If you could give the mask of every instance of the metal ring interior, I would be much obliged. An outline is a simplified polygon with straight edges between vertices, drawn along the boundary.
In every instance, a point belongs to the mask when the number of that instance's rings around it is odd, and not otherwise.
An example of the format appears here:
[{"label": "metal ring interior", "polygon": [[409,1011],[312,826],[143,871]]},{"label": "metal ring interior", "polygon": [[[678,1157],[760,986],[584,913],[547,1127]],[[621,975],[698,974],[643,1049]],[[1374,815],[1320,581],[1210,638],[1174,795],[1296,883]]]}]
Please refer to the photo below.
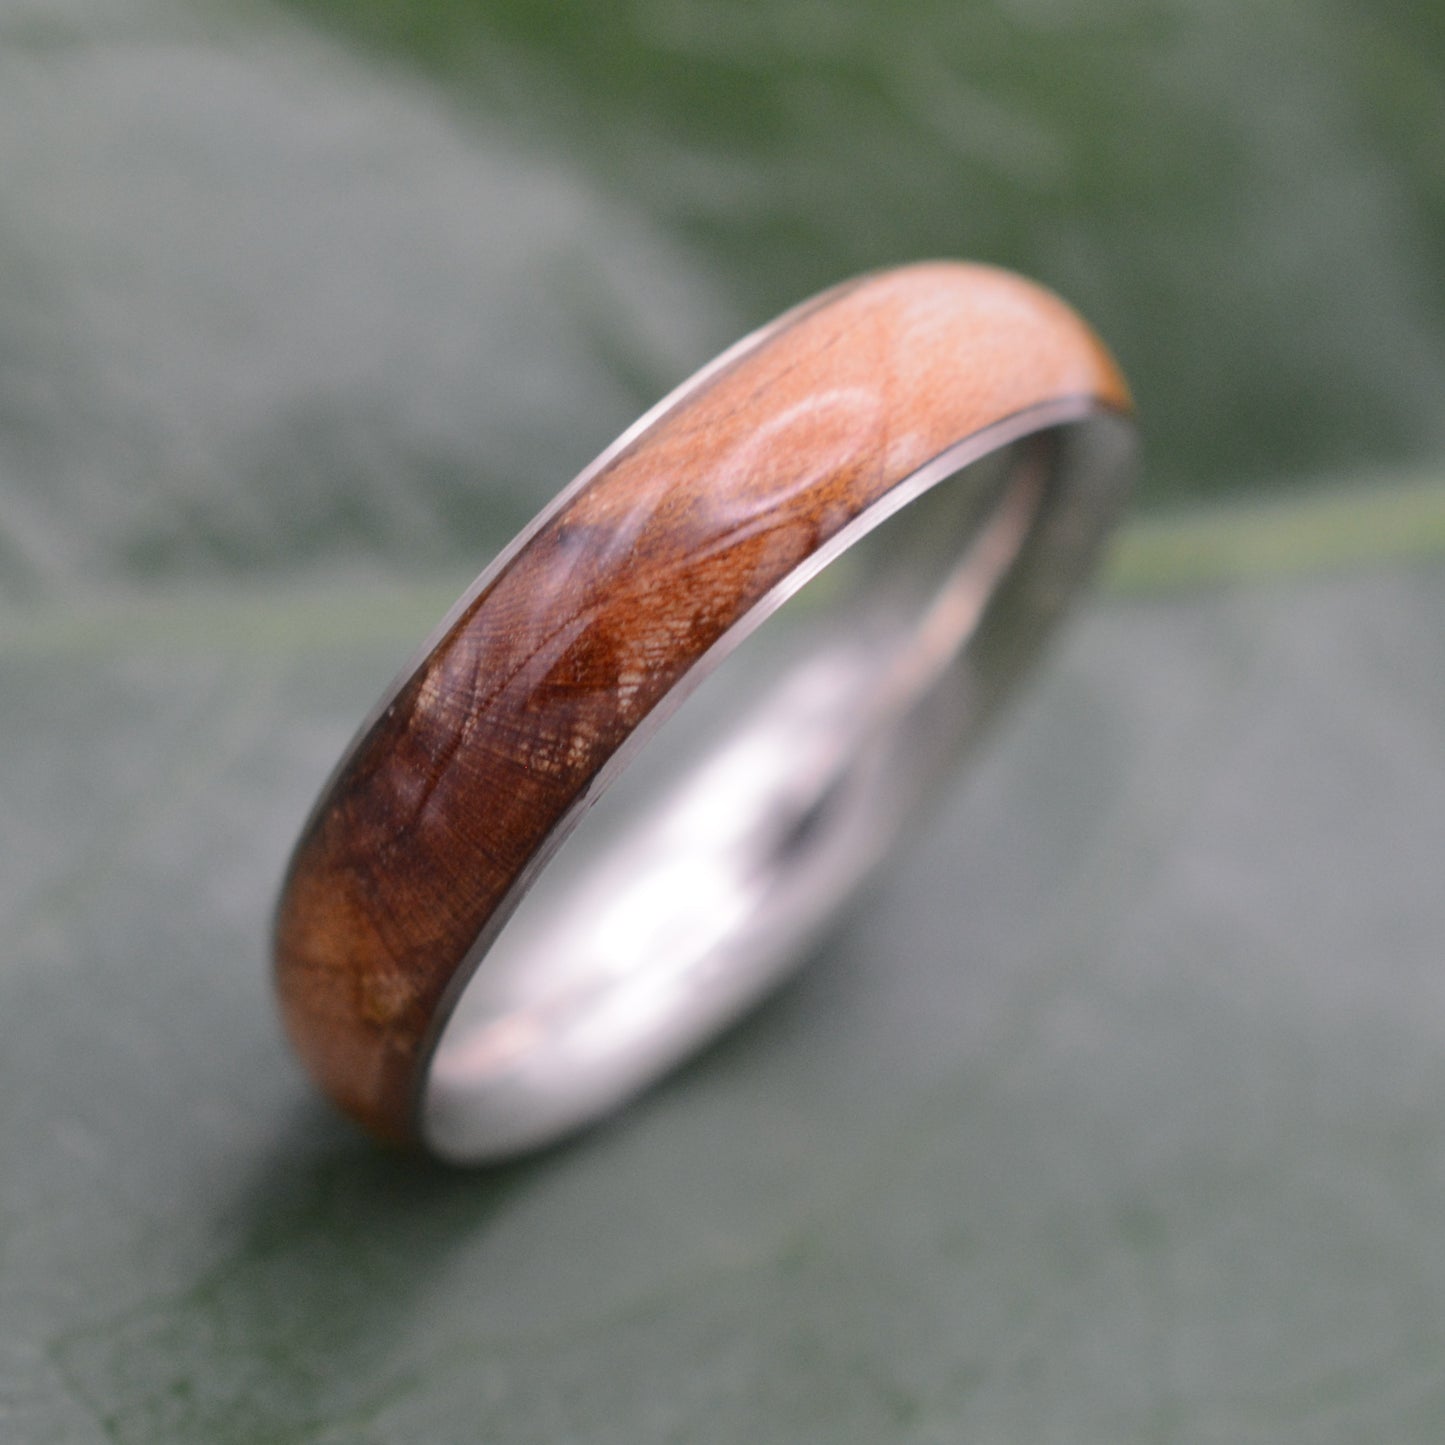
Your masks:
[{"label": "metal ring interior", "polygon": [[[1023,672],[1090,566],[1127,486],[1135,437],[1131,422],[1086,400],[1041,406],[964,441],[895,487],[786,578],[711,649],[637,729],[541,850],[458,970],[435,1021],[414,1109],[417,1131],[436,1154],[467,1163],[543,1145],[610,1111],[724,1028],[798,962]],[[770,692],[742,718],[716,722],[746,688],[734,687],[731,667],[664,728],[663,724],[738,644],[781,608],[784,614],[742,652],[772,663]],[[625,767],[629,775],[592,817],[583,817]],[[773,638],[788,618],[793,636]]]}]

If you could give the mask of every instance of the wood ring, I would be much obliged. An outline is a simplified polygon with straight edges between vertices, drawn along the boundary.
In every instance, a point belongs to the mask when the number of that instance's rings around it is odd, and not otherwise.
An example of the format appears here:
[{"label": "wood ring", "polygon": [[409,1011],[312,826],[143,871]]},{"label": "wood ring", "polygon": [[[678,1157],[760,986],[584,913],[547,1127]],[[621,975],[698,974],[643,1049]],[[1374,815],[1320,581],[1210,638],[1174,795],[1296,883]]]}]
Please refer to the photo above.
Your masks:
[{"label": "wood ring", "polygon": [[[421,1138],[420,1104],[437,1035],[479,947],[623,743],[728,632],[862,514],[963,440],[1003,430],[1017,436],[1093,415],[1127,417],[1132,403],[1118,369],[1088,327],[1060,300],[1017,276],[982,266],[932,262],[862,277],[807,302],[733,348],[658,405],[559,496],[473,586],[358,735],[307,821],[286,876],[275,920],[275,982],[286,1030],[304,1064],[331,1100],[377,1135],[399,1142]],[[1079,504],[1089,552],[1119,491],[1111,481],[1109,496]]]}]

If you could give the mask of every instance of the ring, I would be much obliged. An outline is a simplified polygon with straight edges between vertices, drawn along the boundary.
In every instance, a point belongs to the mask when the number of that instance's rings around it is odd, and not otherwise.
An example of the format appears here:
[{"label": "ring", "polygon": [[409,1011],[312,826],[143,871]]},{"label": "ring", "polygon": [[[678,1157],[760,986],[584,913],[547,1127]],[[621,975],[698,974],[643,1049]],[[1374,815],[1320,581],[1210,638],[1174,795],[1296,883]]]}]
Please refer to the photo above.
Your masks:
[{"label": "ring", "polygon": [[[663,400],[579,475],[478,578],[361,727],[306,822],[283,884],[275,921],[275,982],[284,1026],[301,1059],[330,1099],[374,1133],[468,1163],[533,1149],[601,1117],[720,1031],[800,959],[996,709],[1086,575],[1128,488],[1136,442],[1128,387],[1102,344],[1066,304],[1024,279],[992,268],[939,261],[865,276],[825,292],[741,341]],[[780,607],[783,612],[719,673],[721,662]]]}]

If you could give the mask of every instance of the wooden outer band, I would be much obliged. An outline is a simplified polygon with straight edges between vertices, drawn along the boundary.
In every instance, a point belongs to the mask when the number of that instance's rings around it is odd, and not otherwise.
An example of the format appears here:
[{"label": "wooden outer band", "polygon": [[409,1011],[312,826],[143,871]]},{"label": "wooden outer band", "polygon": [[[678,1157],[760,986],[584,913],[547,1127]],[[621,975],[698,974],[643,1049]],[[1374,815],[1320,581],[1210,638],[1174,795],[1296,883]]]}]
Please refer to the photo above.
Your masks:
[{"label": "wooden outer band", "polygon": [[1131,406],[1121,373],[1084,323],[1056,297],[1005,271],[953,263],[928,263],[864,277],[801,305],[683,388],[576,485],[465,602],[427,658],[406,680],[339,769],[297,843],[275,919],[275,977],[284,1023],[298,1052],[327,1095],[374,1133],[396,1141],[415,1137],[420,1077],[448,983],[525,867],[623,740],[714,642],[838,530],[904,478],[962,439],[1040,404],[1078,398],[1118,412]]}]

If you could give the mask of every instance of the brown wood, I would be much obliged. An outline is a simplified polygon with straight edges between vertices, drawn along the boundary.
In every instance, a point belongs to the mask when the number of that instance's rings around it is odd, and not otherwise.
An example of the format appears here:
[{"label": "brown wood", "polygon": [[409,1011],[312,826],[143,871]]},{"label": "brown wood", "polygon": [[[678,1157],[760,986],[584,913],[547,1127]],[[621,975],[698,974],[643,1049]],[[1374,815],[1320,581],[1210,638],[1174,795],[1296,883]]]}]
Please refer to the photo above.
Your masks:
[{"label": "brown wood", "polygon": [[277,912],[274,973],[285,1024],[299,1054],[328,1096],[372,1131],[390,1139],[412,1138],[423,1051],[448,982],[525,865],[623,739],[721,634],[830,536],[899,481],[959,440],[1038,404],[1079,396],[1116,411],[1130,407],[1125,383],[1098,340],[1061,301],[1017,277],[989,268],[937,262],[864,277],[803,305],[675,399],[540,527],[467,606],[351,754],[310,820],[294,854]]}]

